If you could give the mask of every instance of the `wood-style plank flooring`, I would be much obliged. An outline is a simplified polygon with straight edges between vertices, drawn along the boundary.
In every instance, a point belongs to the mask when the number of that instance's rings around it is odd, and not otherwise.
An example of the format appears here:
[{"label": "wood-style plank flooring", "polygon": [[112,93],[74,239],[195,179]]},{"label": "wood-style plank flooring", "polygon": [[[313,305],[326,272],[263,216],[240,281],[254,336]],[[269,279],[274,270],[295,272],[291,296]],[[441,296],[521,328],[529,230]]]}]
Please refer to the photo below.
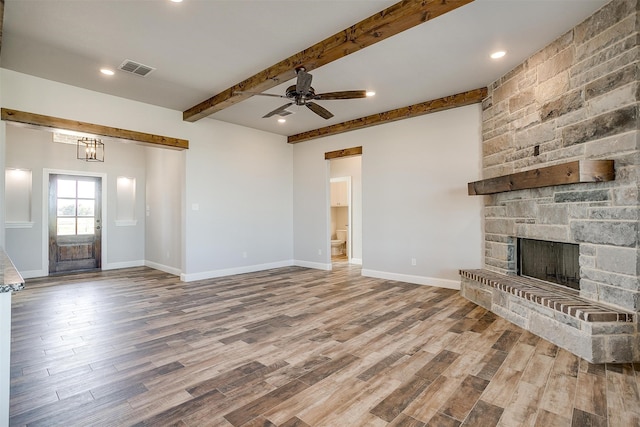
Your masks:
[{"label": "wood-style plank flooring", "polygon": [[178,278],[146,267],[27,281],[27,289],[13,295],[10,425],[15,426],[364,426],[640,426],[639,365],[592,365],[463,299],[457,291],[361,277],[359,268],[342,264],[330,272],[295,267],[182,284]]}]

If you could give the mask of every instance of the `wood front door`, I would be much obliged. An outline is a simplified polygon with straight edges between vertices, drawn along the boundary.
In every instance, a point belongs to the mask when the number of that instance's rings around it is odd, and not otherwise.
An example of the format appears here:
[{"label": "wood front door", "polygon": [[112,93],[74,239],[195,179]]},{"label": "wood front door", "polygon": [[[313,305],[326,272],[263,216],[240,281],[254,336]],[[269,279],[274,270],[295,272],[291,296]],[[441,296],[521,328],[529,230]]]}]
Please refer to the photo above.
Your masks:
[{"label": "wood front door", "polygon": [[51,174],[49,182],[49,274],[97,269],[101,269],[101,178],[93,177],[58,175]]}]

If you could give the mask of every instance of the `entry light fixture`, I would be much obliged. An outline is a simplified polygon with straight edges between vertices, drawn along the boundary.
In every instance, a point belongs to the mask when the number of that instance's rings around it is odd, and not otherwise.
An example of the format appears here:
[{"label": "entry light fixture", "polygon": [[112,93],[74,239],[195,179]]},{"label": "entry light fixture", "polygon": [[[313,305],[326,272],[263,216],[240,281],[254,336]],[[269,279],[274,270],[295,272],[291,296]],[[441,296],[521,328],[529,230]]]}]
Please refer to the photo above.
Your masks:
[{"label": "entry light fixture", "polygon": [[83,137],[77,140],[77,159],[89,162],[104,162],[104,145],[100,139]]}]

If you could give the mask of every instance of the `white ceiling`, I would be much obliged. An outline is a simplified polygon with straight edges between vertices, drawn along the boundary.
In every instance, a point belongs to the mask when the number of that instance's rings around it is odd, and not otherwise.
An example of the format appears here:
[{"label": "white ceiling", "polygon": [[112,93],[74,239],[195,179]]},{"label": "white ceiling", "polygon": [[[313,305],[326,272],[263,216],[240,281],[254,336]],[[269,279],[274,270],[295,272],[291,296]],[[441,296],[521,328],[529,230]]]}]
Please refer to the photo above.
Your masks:
[{"label": "white ceiling", "polygon": [[[181,3],[158,0],[6,0],[0,67],[96,91],[183,111],[289,56],[394,4],[398,0],[185,0]],[[280,134],[289,135],[485,86],[495,80],[590,15],[609,0],[477,0],[470,4],[313,71],[313,85],[317,93],[357,89],[376,90],[374,98],[317,102],[335,114],[335,118],[324,120],[303,107],[294,107],[285,124],[276,123],[277,116],[262,120],[263,115],[287,102],[276,98],[255,96],[209,117]],[[99,74],[100,67],[117,68],[126,58],[158,69],[144,78],[118,71],[111,78]],[[507,56],[500,60],[491,60],[488,55],[495,50],[507,50]],[[281,94],[292,81],[272,89],[268,93]]]}]

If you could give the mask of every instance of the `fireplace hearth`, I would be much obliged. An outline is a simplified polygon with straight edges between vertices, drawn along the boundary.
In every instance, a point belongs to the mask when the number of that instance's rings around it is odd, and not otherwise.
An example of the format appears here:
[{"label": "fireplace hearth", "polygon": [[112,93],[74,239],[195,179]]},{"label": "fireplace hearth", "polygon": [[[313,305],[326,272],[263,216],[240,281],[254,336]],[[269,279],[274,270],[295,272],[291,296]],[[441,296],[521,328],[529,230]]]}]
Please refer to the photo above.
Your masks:
[{"label": "fireplace hearth", "polygon": [[520,276],[533,278],[557,284],[571,289],[580,290],[579,244],[575,244],[540,240],[519,238],[517,241],[517,274]]}]

